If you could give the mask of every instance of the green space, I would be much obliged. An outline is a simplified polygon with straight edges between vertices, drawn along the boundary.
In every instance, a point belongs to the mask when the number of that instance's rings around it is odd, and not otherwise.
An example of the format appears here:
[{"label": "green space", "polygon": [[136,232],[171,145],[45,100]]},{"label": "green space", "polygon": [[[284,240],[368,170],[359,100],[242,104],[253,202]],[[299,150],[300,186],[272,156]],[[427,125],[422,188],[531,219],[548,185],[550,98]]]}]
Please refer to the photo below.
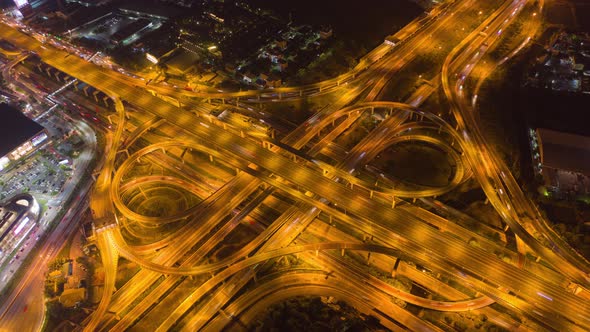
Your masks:
[{"label": "green space", "polygon": [[359,331],[381,331],[385,329],[375,317],[366,315],[359,312],[345,302],[326,298],[303,296],[299,296],[273,305],[266,310],[253,324],[247,327],[248,331]]},{"label": "green space", "polygon": [[381,153],[379,158],[374,159],[371,164],[380,169],[390,176],[403,182],[422,186],[437,187],[441,187],[448,184],[453,175],[453,170],[449,162],[448,157],[443,151],[429,144],[414,142],[403,142],[389,147]]},{"label": "green space", "polygon": [[217,261],[221,260],[230,256],[237,251],[242,247],[247,244],[255,238],[259,234],[251,228],[243,225],[244,224],[238,224],[234,230],[225,238],[223,242],[218,245],[211,256],[212,261]]}]

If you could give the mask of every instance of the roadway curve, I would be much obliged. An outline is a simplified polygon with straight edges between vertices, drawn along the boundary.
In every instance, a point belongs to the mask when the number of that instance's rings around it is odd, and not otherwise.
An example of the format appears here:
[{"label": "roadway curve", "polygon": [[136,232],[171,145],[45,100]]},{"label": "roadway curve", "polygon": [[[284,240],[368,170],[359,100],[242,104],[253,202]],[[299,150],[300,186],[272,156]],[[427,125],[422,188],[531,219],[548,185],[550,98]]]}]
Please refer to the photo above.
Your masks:
[{"label": "roadway curve", "polygon": [[[441,195],[451,190],[465,179],[470,173],[465,170],[463,159],[459,157],[457,150],[462,151],[462,145],[458,144],[457,149],[453,148],[441,139],[423,135],[402,135],[408,128],[400,126],[398,131],[391,131],[378,148],[382,150],[388,146],[399,142],[411,140],[422,140],[437,146],[451,154],[457,165],[457,169],[453,178],[449,185],[439,188],[433,188],[406,190],[376,186],[374,182],[369,183],[360,179],[343,169],[312,159],[315,164],[322,168],[326,175],[346,180],[350,184],[363,188],[368,191],[381,194],[387,197],[403,197],[410,198],[429,197]],[[431,128],[426,124],[419,124],[411,129],[436,128],[450,136],[451,146],[456,142],[461,143],[462,139],[455,129],[435,114],[421,111],[409,104],[397,102],[377,101],[375,102],[368,102],[351,105],[329,115],[306,133],[307,137],[312,137],[341,117],[354,115],[380,108],[402,111],[430,121]]]},{"label": "roadway curve", "polygon": [[[112,202],[110,199],[110,191],[112,175],[114,169],[115,159],[117,152],[117,146],[122,140],[126,120],[125,113],[125,109],[120,98],[114,97],[116,111],[118,115],[117,127],[113,139],[111,140],[112,144],[108,149],[103,168],[95,184],[90,205],[93,218],[96,228],[96,223],[107,225],[112,225],[115,219]],[[84,331],[94,331],[98,325],[101,318],[107,310],[113,293],[115,290],[115,285],[117,265],[119,255],[115,247],[111,245],[108,237],[108,233],[97,228],[96,235],[97,246],[101,254],[101,258],[105,272],[105,278],[101,300],[91,319]]]},{"label": "roadway curve", "polygon": [[[248,291],[230,304],[223,312],[235,317],[248,326],[259,313],[273,304],[295,296],[302,295],[335,296],[351,304],[368,315],[376,315],[372,308],[379,308],[379,305],[367,305],[367,300],[372,292],[357,285],[350,285],[349,281],[342,279],[338,272],[334,275],[327,275],[325,271],[288,271],[268,281],[259,279],[256,287]],[[437,301],[413,295],[407,292],[391,287],[392,289],[384,290],[385,293],[414,305],[433,310],[450,312],[476,310],[487,306],[494,302],[485,297],[456,301]],[[208,324],[205,330],[215,330],[220,331],[223,327],[214,323]],[[316,286],[321,288],[326,292],[312,292]],[[340,297],[333,294],[332,290],[340,290]]]},{"label": "roadway curve", "polygon": [[[451,63],[458,57],[466,58],[462,63],[467,63],[465,75],[468,76],[485,51],[479,51],[479,57],[472,56],[488,38],[481,38],[477,30],[470,35],[449,54],[443,66],[442,73],[442,81],[444,92],[451,105],[451,110],[464,137],[463,144],[465,148],[466,154],[485,193],[504,221],[520,239],[555,268],[561,271],[574,280],[585,285],[590,285],[590,264],[554,232],[550,228],[531,201],[524,194],[508,168],[502,160],[489,145],[480,130],[469,103],[464,97],[463,85],[453,85]],[[481,30],[490,25],[490,31],[495,31],[511,23],[515,15],[510,15],[514,10],[519,11],[527,1],[508,1],[482,25]],[[545,246],[534,236],[533,232],[539,232],[550,243],[549,247]]]}]

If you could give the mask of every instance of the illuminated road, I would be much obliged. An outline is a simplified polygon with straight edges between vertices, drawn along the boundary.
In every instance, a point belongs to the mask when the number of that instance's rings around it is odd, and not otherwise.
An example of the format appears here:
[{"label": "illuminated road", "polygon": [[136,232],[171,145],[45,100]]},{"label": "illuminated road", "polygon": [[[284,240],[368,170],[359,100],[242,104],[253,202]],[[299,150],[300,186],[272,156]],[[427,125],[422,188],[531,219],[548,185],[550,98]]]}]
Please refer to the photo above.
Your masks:
[{"label": "illuminated road", "polygon": [[[479,132],[467,99],[464,83],[489,46],[501,38],[500,29],[507,29],[527,1],[505,1],[447,56],[440,78],[458,124],[458,130],[437,116],[415,109],[422,99],[417,99],[409,104],[379,101],[348,105],[364,93],[367,101],[376,98],[395,72],[419,54],[417,50],[432,43],[429,36],[436,31],[454,30],[461,19],[457,13],[470,11],[473,1],[457,1],[437,11],[422,25],[414,22],[401,32],[404,42],[394,47],[383,44],[368,54],[353,71],[337,78],[312,85],[263,91],[224,92],[214,91],[186,92],[163,86],[147,87],[159,93],[185,100],[184,105],[197,102],[185,98],[231,99],[237,102],[275,102],[328,92],[337,94],[336,102],[320,110],[279,142],[270,137],[251,135],[230,124],[222,124],[208,114],[208,108],[191,113],[147,92],[142,84],[51,48],[2,25],[0,36],[23,48],[36,51],[44,62],[112,96],[117,108],[116,128],[103,170],[96,183],[91,202],[96,229],[96,239],[105,269],[105,291],[97,310],[84,324],[88,332],[107,327],[116,332],[128,329],[188,276],[211,277],[185,294],[156,324],[158,332],[178,327],[190,331],[205,329],[217,330],[238,314],[249,322],[260,308],[302,292],[321,295],[336,294],[366,312],[391,302],[391,294],[419,306],[444,311],[479,309],[493,302],[534,320],[542,326],[561,331],[580,331],[590,329],[590,302],[564,290],[569,278],[585,284],[585,262],[573,255],[565,244],[554,241],[562,257],[532,238],[520,215],[537,215],[502,162],[487,145]],[[539,275],[505,262],[496,255],[497,251],[508,250],[482,238],[481,249],[467,243],[477,236],[439,216],[407,203],[394,207],[396,196],[413,198],[439,195],[452,189],[470,175],[467,166],[472,169],[491,202],[513,231],[546,260],[561,270],[553,274]],[[160,175],[126,178],[137,159],[157,158],[157,153],[168,154],[184,150],[195,151],[236,170],[237,175],[200,203],[183,211],[163,217],[149,217],[133,211],[121,197],[125,191],[140,185],[184,187],[198,196],[204,196],[203,188],[179,176]],[[357,178],[354,173],[386,146],[406,140],[428,142],[449,153],[457,167],[455,176],[446,188],[404,190],[378,186]],[[434,301],[399,292],[326,250],[357,250],[407,258],[445,275],[483,296],[460,301]],[[288,198],[278,200],[289,205],[249,242],[225,258],[210,263],[206,257],[245,219],[275,193]],[[317,276],[285,273],[262,285],[260,297],[249,291],[235,302],[230,301],[256,274],[261,264],[273,259],[298,253],[328,270],[336,271],[335,276],[317,280]],[[314,159],[342,132],[356,123],[362,113],[376,108],[388,110],[389,117],[334,166]],[[343,241],[338,237],[327,242],[305,244],[300,236],[311,223],[318,220],[320,213],[336,220],[332,227],[341,227],[371,238],[371,243]],[[148,228],[190,220],[170,235],[154,243],[136,246],[128,244],[117,224],[118,216]],[[384,319],[391,317],[410,329],[439,330],[395,305],[375,314]],[[143,267],[134,278],[113,294],[119,254]],[[122,99],[150,115],[143,121],[125,111]],[[136,298],[163,275],[167,276],[146,297],[132,305]],[[124,139],[127,114],[136,122],[134,131]],[[342,122],[327,135],[314,142],[323,130],[342,118]],[[537,222],[532,225],[551,241],[553,234]],[[426,98],[433,91],[425,87],[416,97]],[[159,137],[146,131],[157,127]],[[414,123],[404,123],[410,116],[418,120]],[[311,149],[303,149],[312,141]],[[105,315],[108,310],[117,315]]]},{"label": "illuminated road", "polygon": [[[534,206],[523,193],[504,162],[497,156],[495,150],[488,147],[487,143],[480,131],[468,101],[464,97],[463,85],[462,80],[453,86],[451,82],[451,76],[450,62],[457,57],[462,56],[466,60],[464,75],[468,74],[481,57],[483,52],[478,50],[479,45],[483,45],[486,40],[477,35],[473,35],[461,45],[454,49],[447,59],[443,68],[443,85],[446,95],[452,103],[452,110],[460,129],[463,133],[467,154],[471,161],[479,181],[491,202],[507,224],[523,241],[544,259],[575,280],[583,284],[590,284],[590,266],[586,260],[572,250],[547,224]],[[489,24],[491,31],[498,31],[515,16],[511,14],[523,7],[524,1],[515,1],[505,8],[495,21]],[[543,243],[548,241],[549,248],[531,234],[535,231],[544,235]],[[471,46],[464,51],[466,44]],[[494,33],[496,38],[500,33]]]}]

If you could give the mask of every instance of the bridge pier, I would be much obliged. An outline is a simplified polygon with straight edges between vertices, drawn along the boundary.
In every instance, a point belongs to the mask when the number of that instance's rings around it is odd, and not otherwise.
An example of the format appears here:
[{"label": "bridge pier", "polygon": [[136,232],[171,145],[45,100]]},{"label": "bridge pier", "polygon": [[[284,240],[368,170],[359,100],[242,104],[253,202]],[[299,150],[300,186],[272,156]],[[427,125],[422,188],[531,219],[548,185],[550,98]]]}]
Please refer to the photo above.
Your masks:
[{"label": "bridge pier", "polygon": [[343,247],[341,250],[341,256],[344,256],[345,254],[345,250]]},{"label": "bridge pier", "polygon": [[374,195],[374,191],[372,190],[370,190],[370,198],[372,199]]},{"label": "bridge pier", "polygon": [[210,162],[214,162],[214,159],[212,155],[210,154],[209,153],[209,158]]}]

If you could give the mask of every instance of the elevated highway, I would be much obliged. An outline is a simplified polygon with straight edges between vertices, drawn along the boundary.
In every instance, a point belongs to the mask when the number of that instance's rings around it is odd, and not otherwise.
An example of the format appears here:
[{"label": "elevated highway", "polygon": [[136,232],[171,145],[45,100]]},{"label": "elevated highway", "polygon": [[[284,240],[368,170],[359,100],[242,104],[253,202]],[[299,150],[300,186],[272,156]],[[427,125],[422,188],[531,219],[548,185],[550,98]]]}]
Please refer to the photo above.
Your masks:
[{"label": "elevated highway", "polygon": [[[221,307],[253,276],[257,264],[286,255],[327,250],[359,250],[399,256],[412,252],[412,258],[452,275],[464,285],[486,295],[478,305],[494,301],[518,313],[534,319],[547,328],[566,331],[590,330],[590,303],[563,290],[563,282],[516,268],[502,261],[491,252],[470,246],[464,240],[430,225],[440,222],[433,217],[408,209],[390,207],[378,197],[374,197],[349,170],[358,166],[362,147],[339,168],[318,164],[299,150],[330,123],[343,116],[354,116],[373,107],[390,107],[428,121],[428,126],[441,129],[456,147],[447,151],[464,152],[493,204],[511,227],[555,266],[565,262],[564,273],[577,282],[588,277],[573,256],[565,258],[548,253],[546,248],[527,238],[527,229],[519,225],[514,211],[526,205],[515,195],[512,180],[504,175],[504,169],[492,152],[476,150],[486,142],[467,130],[471,125],[461,86],[452,78],[452,74],[466,65],[471,66],[479,59],[474,55],[485,41],[477,38],[478,29],[454,50],[447,59],[442,76],[443,87],[451,100],[459,131],[434,115],[419,111],[410,105],[386,102],[364,103],[342,108],[370,86],[369,97],[377,96],[388,77],[369,74],[374,69],[393,71],[414,55],[412,50],[429,41],[425,36],[408,42],[404,51],[394,56],[387,55],[387,47],[379,48],[369,57],[372,64],[359,75],[353,74],[354,85],[336,80],[334,85],[350,93],[342,97],[337,105],[319,112],[280,143],[297,152],[295,157],[270,144],[214,124],[208,117],[191,113],[169,104],[118,75],[71,57],[65,58],[63,52],[44,47],[9,28],[0,27],[0,35],[37,52],[44,62],[113,96],[118,112],[117,128],[112,138],[114,144],[107,153],[107,163],[97,182],[91,205],[97,228],[97,241],[106,271],[105,295],[85,329],[92,332],[101,324],[112,296],[118,255],[125,257],[142,265],[141,277],[145,279],[127,287],[111,306],[123,311],[141,288],[146,288],[163,274],[171,278],[156,289],[154,294],[164,294],[184,275],[216,274],[193,292],[173,311],[159,329],[166,330],[208,294],[217,302],[211,304]],[[241,171],[218,194],[189,210],[167,218],[154,218],[132,213],[120,199],[123,176],[135,158],[168,146],[196,148],[237,167]],[[224,225],[219,222],[263,184],[287,194],[299,203],[240,252],[216,263],[202,264],[202,260],[216,242],[243,218],[243,213]],[[289,232],[289,227],[304,227],[295,221],[301,213],[309,213],[310,218],[321,211],[366,234],[387,242],[383,245],[337,242],[287,246],[301,231]],[[153,224],[171,222],[190,217],[201,222],[200,227],[186,228],[170,244],[171,237],[154,259],[127,244],[116,225],[118,214]],[[139,127],[123,147],[127,147],[146,130],[159,123],[176,132],[177,141],[153,144],[143,149],[115,170],[116,155],[119,151],[125,119],[121,98],[152,114],[152,120]],[[199,92],[182,96],[208,99],[234,99],[244,101],[281,100],[303,96],[307,91],[287,90],[231,92]],[[507,1],[483,23],[493,31],[506,27],[526,1]],[[124,330],[154,303],[145,299],[117,324],[116,330]],[[188,328],[205,326],[216,307],[198,308],[198,315],[187,318]],[[384,135],[378,141],[389,142],[405,139],[421,139],[443,146],[440,139],[414,134],[405,137]],[[451,12],[444,21],[436,20],[422,32],[449,25],[456,21]],[[180,264],[176,264],[189,248],[202,241],[206,243]],[[454,10],[465,9],[473,1],[463,1],[448,7]],[[328,84],[312,87],[311,94],[334,88]],[[204,239],[216,226],[223,229],[208,241]],[[510,198],[500,198],[496,191],[501,185]],[[423,197],[421,191],[407,191],[408,197]],[[216,287],[229,279],[235,290],[225,285],[216,292]],[[440,307],[448,303],[424,302],[425,306]],[[276,233],[290,237],[282,241],[276,240]],[[254,250],[267,243],[274,244],[261,251]],[[174,179],[165,179],[168,183],[185,184]],[[420,323],[410,319],[403,325]],[[326,142],[313,149],[316,154]],[[191,140],[178,142],[187,135]],[[474,305],[462,303],[466,308]]]}]

